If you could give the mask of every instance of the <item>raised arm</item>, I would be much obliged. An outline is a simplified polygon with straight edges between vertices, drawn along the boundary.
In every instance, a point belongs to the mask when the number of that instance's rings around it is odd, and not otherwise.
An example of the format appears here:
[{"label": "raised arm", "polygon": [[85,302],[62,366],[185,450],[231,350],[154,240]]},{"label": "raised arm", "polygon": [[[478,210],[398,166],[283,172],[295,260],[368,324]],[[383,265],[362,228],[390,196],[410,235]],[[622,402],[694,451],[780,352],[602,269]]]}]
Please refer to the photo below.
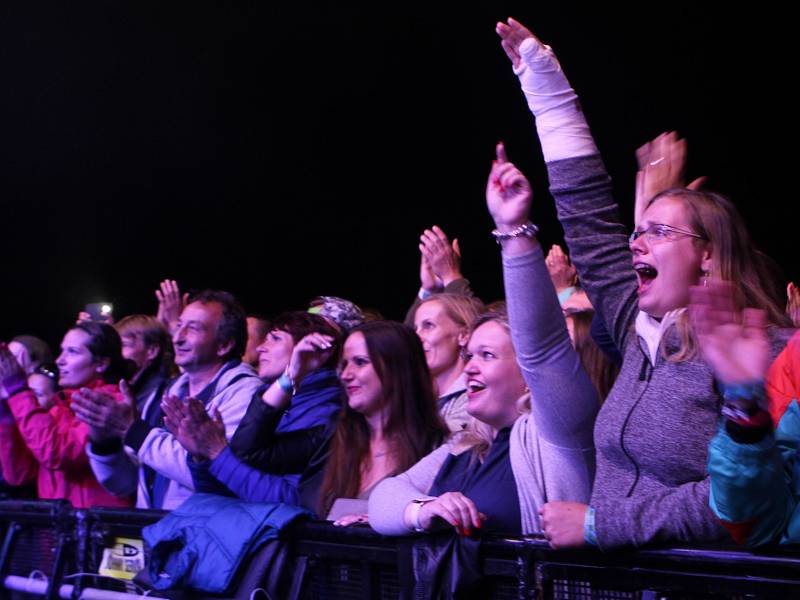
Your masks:
[{"label": "raised arm", "polygon": [[593,448],[592,430],[599,403],[594,388],[571,343],[557,296],[549,277],[541,247],[530,229],[525,232],[523,227],[530,227],[531,189],[527,180],[507,158],[503,144],[497,144],[497,154],[487,185],[487,205],[501,238],[505,285],[512,339],[522,373],[531,392],[533,420],[538,435],[549,443],[560,448]]},{"label": "raised arm", "polygon": [[430,229],[426,229],[420,237],[419,249],[420,253],[420,279],[421,287],[406,315],[404,323],[413,329],[415,312],[420,302],[431,295],[442,293],[449,293],[470,297],[474,296],[468,280],[464,278],[461,272],[461,253],[457,238],[450,242],[443,229],[435,225]]},{"label": "raised arm", "polygon": [[565,238],[582,284],[595,308],[608,326],[616,347],[622,348],[638,311],[636,278],[631,267],[631,254],[612,194],[611,182],[606,172],[577,98],[551,49],[543,44],[528,30],[512,18],[506,23],[498,23],[496,29],[504,49],[512,62],[531,111],[535,117],[537,130],[548,169],[552,194],[556,200],[559,218],[565,231]]}]

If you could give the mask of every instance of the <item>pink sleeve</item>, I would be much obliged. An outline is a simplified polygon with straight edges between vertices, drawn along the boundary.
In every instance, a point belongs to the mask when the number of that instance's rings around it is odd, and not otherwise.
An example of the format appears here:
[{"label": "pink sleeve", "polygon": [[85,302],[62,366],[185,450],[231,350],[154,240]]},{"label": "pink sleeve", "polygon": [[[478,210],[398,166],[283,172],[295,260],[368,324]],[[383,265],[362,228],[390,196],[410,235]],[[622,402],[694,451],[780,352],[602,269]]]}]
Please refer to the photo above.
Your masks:
[{"label": "pink sleeve", "polygon": [[8,405],[16,421],[19,434],[33,457],[42,467],[53,470],[69,470],[88,464],[88,458],[85,451],[88,438],[88,428],[65,404],[58,404],[48,409],[40,407],[32,391],[24,390],[9,398]]},{"label": "pink sleeve", "polygon": [[0,422],[0,467],[3,477],[8,484],[14,486],[24,485],[35,479],[38,471],[38,463],[22,439],[15,423],[9,419],[8,421]]}]

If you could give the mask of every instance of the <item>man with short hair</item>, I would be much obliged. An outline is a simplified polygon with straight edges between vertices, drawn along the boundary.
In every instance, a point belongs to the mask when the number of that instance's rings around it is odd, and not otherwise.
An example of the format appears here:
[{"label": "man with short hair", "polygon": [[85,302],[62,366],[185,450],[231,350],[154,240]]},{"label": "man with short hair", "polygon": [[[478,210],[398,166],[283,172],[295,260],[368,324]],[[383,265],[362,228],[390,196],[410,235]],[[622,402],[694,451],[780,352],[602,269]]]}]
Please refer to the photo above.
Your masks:
[{"label": "man with short hair", "polygon": [[[93,470],[98,479],[108,490],[117,495],[137,494],[137,507],[175,509],[193,492],[192,476],[187,465],[187,453],[170,432],[163,428],[160,403],[151,401],[144,407],[141,418],[136,418],[131,399],[120,408],[97,394],[76,408],[76,414],[90,426],[90,443],[87,450]],[[166,394],[184,400],[191,397],[202,401],[210,415],[217,411],[225,424],[227,438],[232,437],[253,395],[262,383],[251,367],[241,362],[247,338],[246,315],[232,295],[227,292],[208,290],[191,297],[182,312],[173,335],[175,362],[184,373],[168,387]]]}]

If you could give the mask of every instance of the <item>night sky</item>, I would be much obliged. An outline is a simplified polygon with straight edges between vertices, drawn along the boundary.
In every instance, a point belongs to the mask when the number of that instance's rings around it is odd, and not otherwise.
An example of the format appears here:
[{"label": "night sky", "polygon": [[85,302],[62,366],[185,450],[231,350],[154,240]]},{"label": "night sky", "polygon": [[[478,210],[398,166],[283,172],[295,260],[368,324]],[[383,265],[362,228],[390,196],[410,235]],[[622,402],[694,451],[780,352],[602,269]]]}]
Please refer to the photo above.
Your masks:
[{"label": "night sky", "polygon": [[533,218],[546,246],[561,239],[531,118],[493,29],[496,20],[513,14],[554,47],[581,100],[612,176],[625,217],[631,222],[636,147],[662,131],[675,128],[690,140],[689,176],[709,175],[709,187],[730,194],[747,218],[757,243],[781,264],[788,278],[800,278],[795,256],[795,152],[790,153],[796,127],[795,98],[787,92],[797,71],[789,52],[788,15],[724,12],[687,3],[647,4],[657,15],[608,7],[581,8],[577,3],[492,2],[489,9],[438,8],[432,3],[394,3],[388,6],[250,2],[203,3],[141,2],[12,2],[0,6],[0,185],[3,235],[1,339],[28,332],[56,343],[86,301],[113,301],[116,315],[155,311],[154,289],[163,277],[176,278],[185,290],[215,287],[232,290],[249,310],[270,314],[303,306],[316,294],[340,295],[399,319],[418,288],[418,233],[435,222],[461,241],[464,273],[486,301],[503,295],[498,253],[482,194],[496,141],[504,139],[511,159],[532,179],[536,192]]}]

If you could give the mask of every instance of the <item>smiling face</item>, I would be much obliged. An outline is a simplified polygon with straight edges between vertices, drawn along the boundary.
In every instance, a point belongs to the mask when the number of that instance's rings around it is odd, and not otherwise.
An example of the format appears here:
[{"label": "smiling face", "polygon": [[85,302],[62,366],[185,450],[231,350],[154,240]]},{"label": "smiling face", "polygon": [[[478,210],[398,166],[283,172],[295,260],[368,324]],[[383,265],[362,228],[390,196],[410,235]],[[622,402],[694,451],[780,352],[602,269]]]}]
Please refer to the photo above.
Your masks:
[{"label": "smiling face", "polygon": [[[660,318],[668,311],[684,307],[689,303],[689,286],[698,285],[704,272],[710,271],[711,262],[707,242],[687,235],[676,234],[661,240],[649,240],[645,234],[632,242],[633,263],[638,279],[639,308],[653,317]],[[655,224],[663,224],[689,232],[694,231],[685,201],[668,196],[659,199],[648,207],[644,213],[639,229],[644,230]]]},{"label": "smiling face", "polygon": [[434,377],[456,366],[460,357],[460,340],[464,333],[457,323],[448,316],[444,307],[440,302],[430,301],[419,306],[415,314],[415,331],[422,342],[427,364]]},{"label": "smiling face", "polygon": [[289,362],[295,345],[292,337],[288,332],[278,329],[274,329],[267,334],[265,340],[257,347],[258,357],[258,376],[267,381],[272,381],[278,378],[284,371]]},{"label": "smiling face", "polygon": [[184,371],[190,372],[205,369],[224,362],[224,357],[230,349],[232,342],[225,344],[219,343],[217,334],[222,315],[222,306],[216,302],[192,302],[182,311],[177,328],[173,335],[173,342],[175,354],[175,364],[182,367]]},{"label": "smiling face", "polygon": [[467,377],[468,413],[496,429],[510,426],[520,415],[516,402],[525,392],[526,385],[519,369],[509,333],[503,326],[494,321],[488,321],[475,329],[467,345],[467,362],[463,371]]},{"label": "smiling face", "polygon": [[368,417],[378,414],[384,408],[382,383],[375,369],[369,354],[365,336],[360,332],[355,332],[349,336],[344,344],[340,378],[345,388],[350,408]]},{"label": "smiling face", "polygon": [[90,338],[89,334],[79,329],[72,329],[67,332],[61,344],[61,352],[56,362],[59,369],[59,384],[64,388],[77,388],[88,384],[93,380],[101,376],[108,366],[108,360],[96,360],[89,350],[88,345]]}]

